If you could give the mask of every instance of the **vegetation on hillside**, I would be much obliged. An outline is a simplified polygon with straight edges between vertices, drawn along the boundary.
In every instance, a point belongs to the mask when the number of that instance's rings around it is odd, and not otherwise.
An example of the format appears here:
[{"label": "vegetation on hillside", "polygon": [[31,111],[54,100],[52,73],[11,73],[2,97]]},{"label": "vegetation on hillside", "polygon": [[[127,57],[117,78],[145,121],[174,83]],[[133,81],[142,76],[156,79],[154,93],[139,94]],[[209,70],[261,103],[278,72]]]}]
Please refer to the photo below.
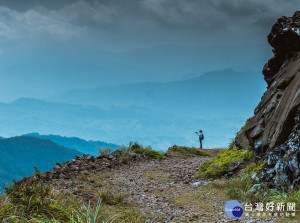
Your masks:
[{"label": "vegetation on hillside", "polygon": [[170,147],[167,152],[166,155],[169,156],[185,157],[188,156],[211,156],[211,153],[207,152],[206,151],[195,148],[188,147],[184,146],[179,146],[175,145],[171,147]]},{"label": "vegetation on hillside", "polygon": [[[85,203],[70,194],[66,194],[56,190],[43,182],[44,180],[37,168],[34,182],[30,184],[23,184],[21,185],[15,182],[14,184],[7,187],[4,195],[0,199],[0,222],[19,223],[33,222],[36,223],[40,222],[55,223],[61,222],[64,223],[99,223],[128,222],[133,223],[144,222],[142,215],[137,211],[120,205],[124,203],[125,196],[122,194],[115,194],[103,191],[99,194],[97,202],[92,203],[92,201]],[[112,212],[108,205],[115,205]],[[117,208],[121,208],[122,212],[115,212]]]},{"label": "vegetation on hillside", "polygon": [[151,146],[147,146],[145,147],[141,145],[136,142],[134,143],[130,143],[128,148],[128,151],[140,154],[142,154],[150,158],[157,159],[165,159],[166,157],[163,153],[156,151],[151,148]]},{"label": "vegetation on hillside", "polygon": [[229,150],[227,149],[223,149],[215,158],[211,160],[207,160],[199,166],[199,176],[201,177],[212,178],[216,178],[222,176],[228,172],[228,164],[233,161],[241,158],[242,159],[246,162],[250,161],[253,155],[253,152],[249,150],[243,150],[233,149]]},{"label": "vegetation on hillside", "polygon": [[[281,202],[285,203],[290,202],[295,202],[298,208],[300,204],[300,186],[293,189],[283,190],[271,188],[264,186],[258,188],[259,178],[259,173],[265,166],[266,162],[256,163],[251,162],[253,156],[253,152],[249,150],[227,149],[221,149],[220,153],[211,160],[204,161],[199,168],[199,176],[206,178],[215,178],[211,182],[211,186],[220,193],[224,193],[225,195],[224,199],[238,200],[239,202],[253,204],[260,202],[265,204],[268,202]],[[243,158],[246,162],[245,166],[237,172],[230,178],[225,177],[219,178],[228,172],[228,163],[239,158]],[[300,211],[296,209],[296,217],[282,217],[280,218],[282,222],[296,222],[295,219],[300,219]]]},{"label": "vegetation on hillside", "polygon": [[256,186],[259,184],[258,173],[264,164],[259,165],[254,163],[250,163],[231,179],[225,179],[217,180],[213,181],[212,185],[220,190],[224,191],[228,200],[238,200],[239,202],[251,204],[261,203],[266,204],[267,202],[282,203],[293,202],[296,204],[296,208],[295,217],[280,217],[280,222],[297,222],[300,217],[299,204],[300,206],[300,186],[293,189],[289,188],[287,191],[271,188],[265,187],[261,187],[259,190]]}]

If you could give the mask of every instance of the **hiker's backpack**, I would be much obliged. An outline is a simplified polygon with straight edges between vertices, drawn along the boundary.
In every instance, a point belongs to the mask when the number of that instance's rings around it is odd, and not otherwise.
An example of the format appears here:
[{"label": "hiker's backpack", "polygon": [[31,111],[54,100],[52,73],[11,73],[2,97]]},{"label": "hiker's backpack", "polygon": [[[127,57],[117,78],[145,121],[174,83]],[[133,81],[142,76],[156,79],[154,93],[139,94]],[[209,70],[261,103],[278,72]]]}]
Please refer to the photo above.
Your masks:
[{"label": "hiker's backpack", "polygon": [[200,136],[200,139],[203,140],[204,140],[204,136],[203,132]]}]

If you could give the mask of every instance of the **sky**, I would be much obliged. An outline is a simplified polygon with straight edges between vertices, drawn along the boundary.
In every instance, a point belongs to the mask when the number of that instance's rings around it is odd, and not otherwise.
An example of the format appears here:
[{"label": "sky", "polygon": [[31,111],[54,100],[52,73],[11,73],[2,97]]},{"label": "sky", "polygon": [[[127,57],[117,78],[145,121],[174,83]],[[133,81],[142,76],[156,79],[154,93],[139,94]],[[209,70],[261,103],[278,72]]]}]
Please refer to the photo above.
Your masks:
[{"label": "sky", "polygon": [[210,71],[231,68],[238,70],[251,70],[260,71],[263,65],[272,54],[271,49],[268,45],[266,37],[277,18],[284,15],[291,16],[300,0],[202,0],[87,0],[83,1],[69,0],[0,0],[0,101],[5,102],[12,101],[20,97],[50,98],[72,89],[94,87],[102,85],[130,83],[147,81],[164,82],[181,79],[201,74]]}]

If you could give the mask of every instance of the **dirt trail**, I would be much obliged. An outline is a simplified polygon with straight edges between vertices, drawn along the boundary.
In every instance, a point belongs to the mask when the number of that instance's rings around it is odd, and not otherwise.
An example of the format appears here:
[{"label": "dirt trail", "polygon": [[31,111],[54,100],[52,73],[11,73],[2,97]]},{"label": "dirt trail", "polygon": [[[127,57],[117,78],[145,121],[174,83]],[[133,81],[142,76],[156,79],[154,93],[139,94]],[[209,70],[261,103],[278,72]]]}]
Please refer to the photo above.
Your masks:
[{"label": "dirt trail", "polygon": [[204,179],[200,179],[196,177],[200,164],[211,157],[207,157],[195,156],[186,158],[176,157],[168,157],[164,160],[154,160],[144,159],[124,165],[112,165],[108,163],[119,159],[115,157],[105,158],[93,158],[88,156],[55,168],[59,172],[49,173],[59,177],[52,181],[54,187],[67,193],[72,193],[86,201],[97,199],[100,191],[106,191],[114,193],[122,192],[127,195],[127,201],[130,207],[133,207],[141,212],[151,223],[160,222],[277,222],[273,220],[263,221],[258,219],[241,217],[237,219],[233,219],[227,216],[224,211],[224,206],[229,199],[226,197],[225,188],[216,186],[215,182]]},{"label": "dirt trail", "polygon": [[[203,161],[210,158],[200,157],[182,158],[174,157],[161,161],[155,160],[143,162],[116,170],[110,178],[112,181],[110,185],[119,188],[129,194],[129,201],[138,205],[139,209],[151,219],[151,222],[242,222],[276,222],[274,221],[258,221],[258,219],[248,218],[233,219],[228,217],[224,211],[224,206],[227,201],[223,190],[217,189],[207,180],[200,180],[196,178],[199,166]],[[192,184],[198,181],[198,187]]]}]

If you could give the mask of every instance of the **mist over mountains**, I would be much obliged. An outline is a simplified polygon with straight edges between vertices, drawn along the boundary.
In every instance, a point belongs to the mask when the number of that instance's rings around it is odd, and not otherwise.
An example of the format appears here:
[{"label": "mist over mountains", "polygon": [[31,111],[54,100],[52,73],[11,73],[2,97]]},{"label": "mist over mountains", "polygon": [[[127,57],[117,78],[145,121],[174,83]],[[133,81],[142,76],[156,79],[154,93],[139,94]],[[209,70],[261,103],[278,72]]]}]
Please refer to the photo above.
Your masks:
[{"label": "mist over mountains", "polygon": [[[15,54],[5,54],[4,58],[0,53],[0,57],[3,63],[0,66],[1,77],[0,90],[0,101],[5,102],[9,102],[21,97],[27,97],[36,98],[38,94],[43,99],[61,95],[65,91],[83,88],[89,89],[99,86],[108,85],[138,83],[147,81],[154,82],[167,82],[191,78],[209,71],[222,70],[229,67],[235,70],[246,70],[250,69],[254,71],[259,72],[263,66],[263,62],[270,56],[265,54],[265,46],[253,46],[247,45],[225,46],[193,47],[174,45],[164,45],[121,52],[112,52],[89,48],[87,49],[78,47],[70,46],[67,43],[63,46],[65,50],[61,51],[62,46],[58,45],[51,47],[51,49],[42,47],[38,48],[30,48],[29,52],[27,48],[18,47]],[[23,51],[20,56],[18,51]],[[22,56],[26,53],[26,57]],[[235,63],[238,59],[239,63]],[[219,53],[226,52],[226,54]]]},{"label": "mist over mountains", "polygon": [[236,115],[247,114],[251,105],[254,107],[263,92],[265,84],[259,83],[262,79],[259,74],[252,72],[237,72],[231,69],[218,71],[210,72],[197,77],[185,80],[162,83],[158,83],[148,82],[135,84],[106,86],[101,86],[95,89],[81,90],[73,90],[55,99],[55,100],[67,103],[84,104],[102,106],[141,106],[153,110],[204,118],[208,117],[211,118],[235,117]]},{"label": "mist over mountains", "polygon": [[143,144],[150,145],[157,150],[164,150],[175,144],[181,145],[198,146],[198,141],[194,131],[202,129],[206,135],[204,146],[210,148],[227,146],[246,119],[252,115],[252,111],[259,100],[265,87],[259,75],[253,72],[238,72],[228,69],[220,71],[213,72],[197,77],[185,80],[165,83],[143,83],[122,85],[104,86],[92,89],[70,91],[56,98],[52,98],[52,102],[42,100],[23,98],[10,103],[0,103],[0,121],[4,124],[0,127],[1,135],[6,136],[20,135],[30,132],[37,132],[41,134],[58,134],[64,136],[75,136],[85,139],[99,140],[125,146],[131,141],[138,141]]}]

